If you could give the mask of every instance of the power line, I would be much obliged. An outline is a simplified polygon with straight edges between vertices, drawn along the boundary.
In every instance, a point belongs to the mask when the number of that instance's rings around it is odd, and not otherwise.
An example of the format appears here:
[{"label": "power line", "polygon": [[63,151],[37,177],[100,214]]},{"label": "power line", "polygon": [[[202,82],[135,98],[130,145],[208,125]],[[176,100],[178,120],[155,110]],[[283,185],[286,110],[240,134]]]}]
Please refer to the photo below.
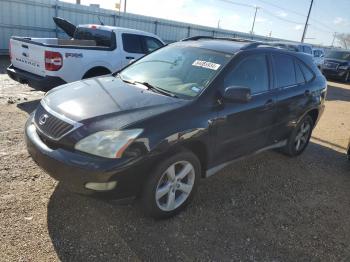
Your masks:
[{"label": "power line", "polygon": [[263,11],[264,12],[271,16],[275,17],[277,19],[290,23],[300,25],[304,24],[301,22],[299,22],[287,19],[279,16],[263,8],[261,8]]},{"label": "power line", "polygon": [[[294,10],[288,9],[272,3],[268,1],[264,0],[257,0],[259,1],[266,4],[274,7],[294,14],[300,16],[304,18],[306,17],[306,15],[298,12]],[[326,27],[331,30],[334,31],[335,29],[329,26],[318,20],[311,17],[310,16],[310,20],[314,21],[323,26]]]}]

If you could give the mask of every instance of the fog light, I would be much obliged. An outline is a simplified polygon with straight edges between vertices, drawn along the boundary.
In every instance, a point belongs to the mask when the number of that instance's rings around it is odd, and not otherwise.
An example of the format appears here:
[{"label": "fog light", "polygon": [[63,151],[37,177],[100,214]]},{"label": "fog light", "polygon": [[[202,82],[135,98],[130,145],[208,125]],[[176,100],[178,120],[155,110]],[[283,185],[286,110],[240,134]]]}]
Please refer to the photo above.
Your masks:
[{"label": "fog light", "polygon": [[89,189],[97,191],[107,191],[111,190],[115,188],[117,184],[117,181],[112,181],[110,182],[100,183],[90,182],[85,184],[85,186],[88,190]]}]

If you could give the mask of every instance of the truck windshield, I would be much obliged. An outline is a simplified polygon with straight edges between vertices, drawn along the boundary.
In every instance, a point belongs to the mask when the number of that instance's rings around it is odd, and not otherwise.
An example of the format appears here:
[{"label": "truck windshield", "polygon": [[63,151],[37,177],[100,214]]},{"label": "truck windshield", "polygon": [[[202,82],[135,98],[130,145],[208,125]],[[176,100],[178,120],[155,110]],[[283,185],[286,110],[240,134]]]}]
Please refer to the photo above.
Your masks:
[{"label": "truck windshield", "polygon": [[112,47],[113,41],[113,32],[111,31],[104,30],[92,28],[78,27],[75,32],[74,35],[74,39],[81,40],[91,40],[95,41],[96,45],[97,46],[108,47]]},{"label": "truck windshield", "polygon": [[147,83],[151,85],[162,89],[181,97],[194,97],[200,94],[202,90],[206,88],[210,82],[217,74],[228,62],[232,56],[231,54],[222,53],[205,49],[180,45],[170,45],[152,53],[137,61],[120,72],[120,77],[129,82],[134,82]]},{"label": "truck windshield", "polygon": [[350,52],[338,51],[330,51],[326,56],[326,58],[330,58],[343,60],[350,61]]}]

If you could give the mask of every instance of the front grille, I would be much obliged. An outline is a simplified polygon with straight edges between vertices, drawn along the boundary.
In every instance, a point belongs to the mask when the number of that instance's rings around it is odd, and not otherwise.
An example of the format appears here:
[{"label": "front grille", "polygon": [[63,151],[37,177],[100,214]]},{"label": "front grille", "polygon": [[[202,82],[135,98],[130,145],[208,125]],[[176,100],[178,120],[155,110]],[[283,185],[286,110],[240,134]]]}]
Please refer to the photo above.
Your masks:
[{"label": "front grille", "polygon": [[339,65],[339,63],[329,62],[325,62],[324,67],[328,69],[337,69]]},{"label": "front grille", "polygon": [[34,120],[36,126],[39,131],[44,135],[50,138],[55,139],[59,139],[74,128],[74,126],[54,116],[45,110],[45,108],[40,104],[35,113]]}]

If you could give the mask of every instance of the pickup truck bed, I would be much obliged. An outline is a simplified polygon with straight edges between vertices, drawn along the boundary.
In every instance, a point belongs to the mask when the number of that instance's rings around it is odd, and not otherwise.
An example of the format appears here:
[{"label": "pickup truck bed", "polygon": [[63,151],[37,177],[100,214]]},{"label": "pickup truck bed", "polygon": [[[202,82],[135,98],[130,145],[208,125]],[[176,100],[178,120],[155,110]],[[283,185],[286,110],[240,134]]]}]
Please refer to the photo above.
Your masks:
[{"label": "pickup truck bed", "polygon": [[150,33],[126,28],[89,24],[76,27],[62,19],[58,19],[60,24],[64,23],[64,28],[69,29],[68,35],[70,39],[47,38],[13,37],[10,40],[10,51],[11,65],[7,70],[8,75],[15,80],[22,82],[28,82],[31,86],[43,89],[49,89],[58,85],[96,76],[108,74],[118,71],[127,65],[132,59],[137,59],[150,52],[164,45],[164,43],[156,36]]}]

